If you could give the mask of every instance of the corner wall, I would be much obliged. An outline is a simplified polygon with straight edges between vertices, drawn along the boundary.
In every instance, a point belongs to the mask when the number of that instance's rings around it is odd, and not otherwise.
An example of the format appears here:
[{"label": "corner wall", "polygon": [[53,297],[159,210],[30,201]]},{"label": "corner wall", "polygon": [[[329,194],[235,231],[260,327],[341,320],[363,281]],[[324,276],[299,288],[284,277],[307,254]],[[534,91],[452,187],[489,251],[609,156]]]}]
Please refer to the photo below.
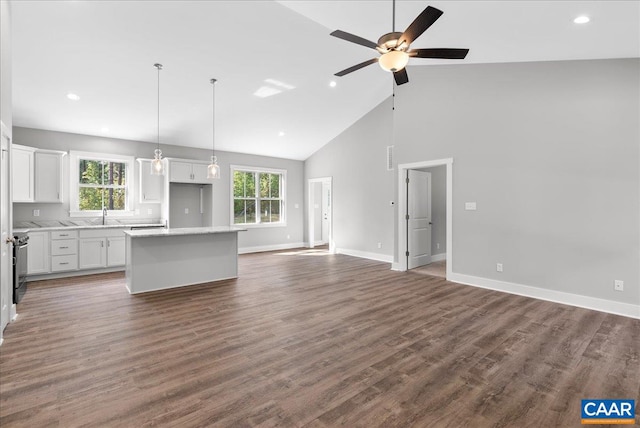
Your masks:
[{"label": "corner wall", "polygon": [[[410,82],[397,88],[395,124],[395,164],[453,158],[453,272],[466,282],[504,285],[505,291],[521,292],[520,286],[559,296],[587,296],[588,305],[606,309],[611,302],[640,318],[640,59],[605,60],[409,67]],[[382,211],[395,196],[396,176],[383,170],[383,149],[389,138],[384,126],[391,127],[388,101],[370,113],[306,161],[306,177],[333,175],[335,196],[334,207],[336,245],[368,253],[375,236],[394,233],[396,213]],[[624,292],[613,291],[614,280],[624,280]],[[477,202],[477,211],[464,211],[464,202]],[[380,252],[390,257],[397,252],[387,247]],[[496,263],[503,263],[504,273],[496,272]]]}]

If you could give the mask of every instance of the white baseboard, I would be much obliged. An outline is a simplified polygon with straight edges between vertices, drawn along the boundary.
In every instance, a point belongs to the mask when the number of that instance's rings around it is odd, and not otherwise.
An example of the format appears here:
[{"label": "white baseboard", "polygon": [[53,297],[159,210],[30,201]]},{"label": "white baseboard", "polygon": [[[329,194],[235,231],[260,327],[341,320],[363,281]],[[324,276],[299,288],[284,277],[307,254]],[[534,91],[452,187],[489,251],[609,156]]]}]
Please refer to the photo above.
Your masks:
[{"label": "white baseboard", "polygon": [[446,253],[439,253],[441,254],[436,254],[431,256],[431,261],[434,262],[446,260]]},{"label": "white baseboard", "polygon": [[308,244],[301,242],[294,243],[290,243],[271,245],[259,246],[238,248],[238,254],[242,254],[262,252],[291,249],[298,248],[308,248]]},{"label": "white baseboard", "polygon": [[338,254],[342,254],[356,257],[369,259],[378,261],[382,262],[393,263],[393,256],[391,255],[378,254],[378,253],[365,252],[357,250],[353,250],[340,248],[336,248],[335,252]]},{"label": "white baseboard", "polygon": [[449,281],[472,286],[524,296],[599,311],[633,318],[640,319],[640,305],[636,305],[569,293],[502,281],[495,280],[463,274],[453,273],[446,279]]}]

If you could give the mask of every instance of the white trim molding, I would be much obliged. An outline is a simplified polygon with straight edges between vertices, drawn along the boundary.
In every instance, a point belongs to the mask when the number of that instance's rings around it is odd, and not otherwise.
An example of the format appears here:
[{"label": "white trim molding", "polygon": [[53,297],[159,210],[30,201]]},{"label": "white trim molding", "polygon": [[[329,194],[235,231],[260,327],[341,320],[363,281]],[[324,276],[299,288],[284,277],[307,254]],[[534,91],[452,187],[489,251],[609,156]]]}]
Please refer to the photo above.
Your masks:
[{"label": "white trim molding", "polygon": [[378,261],[380,262],[393,263],[393,255],[388,255],[376,253],[340,248],[336,248],[336,254],[341,254],[356,257],[368,259]]},{"label": "white trim molding", "polygon": [[624,316],[637,319],[640,319],[640,305],[636,305],[580,295],[553,290],[513,283],[456,273],[452,273],[451,275],[447,275],[447,280],[456,283],[508,293],[583,308]]},{"label": "white trim molding", "polygon": [[452,238],[453,224],[453,158],[446,158],[442,159],[402,164],[397,165],[398,175],[398,191],[397,242],[398,242],[397,251],[391,269],[397,271],[407,271],[407,258],[405,254],[407,246],[406,225],[407,205],[406,184],[405,180],[408,169],[420,169],[441,166],[446,166],[446,258],[448,262],[446,268],[446,280],[452,275],[453,255],[453,242]]},{"label": "white trim molding", "polygon": [[242,247],[238,249],[238,254],[243,254],[263,252],[282,250],[301,248],[307,248],[306,244],[302,242],[297,242],[295,243],[290,243],[271,245],[260,246],[246,247]]},{"label": "white trim molding", "polygon": [[440,261],[447,260],[446,253],[440,253],[431,256],[431,262],[435,262]]}]

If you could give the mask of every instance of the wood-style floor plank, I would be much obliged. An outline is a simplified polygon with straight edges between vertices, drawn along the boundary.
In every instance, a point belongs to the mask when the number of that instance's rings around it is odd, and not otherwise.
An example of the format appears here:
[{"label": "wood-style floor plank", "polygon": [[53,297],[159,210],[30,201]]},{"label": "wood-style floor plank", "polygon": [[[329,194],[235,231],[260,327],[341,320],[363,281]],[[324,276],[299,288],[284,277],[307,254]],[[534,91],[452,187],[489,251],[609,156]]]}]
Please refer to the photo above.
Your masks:
[{"label": "wood-style floor plank", "polygon": [[239,256],[239,279],[133,296],[127,293],[122,272],[32,283],[19,309],[19,320],[7,327],[0,353],[0,427],[144,427],[149,426],[310,427],[356,426],[367,427],[555,427],[580,426],[580,400],[584,398],[634,398],[640,403],[640,321],[578,308],[456,284],[423,273],[390,271],[387,264],[308,249]]}]

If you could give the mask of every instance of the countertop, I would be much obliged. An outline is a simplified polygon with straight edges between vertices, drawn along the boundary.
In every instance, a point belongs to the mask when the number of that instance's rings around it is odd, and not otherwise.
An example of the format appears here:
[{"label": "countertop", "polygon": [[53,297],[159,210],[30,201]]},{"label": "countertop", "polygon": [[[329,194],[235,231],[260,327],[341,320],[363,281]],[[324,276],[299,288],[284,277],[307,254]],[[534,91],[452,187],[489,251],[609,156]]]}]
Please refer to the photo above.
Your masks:
[{"label": "countertop", "polygon": [[158,229],[134,230],[128,231],[124,231],[125,234],[133,238],[169,236],[194,235],[213,234],[246,231],[247,229],[229,226],[219,226],[217,227],[202,227],[180,228]]},{"label": "countertop", "polygon": [[86,229],[105,229],[118,228],[141,227],[152,227],[165,226],[158,220],[147,220],[107,219],[106,224],[102,225],[102,218],[98,218],[87,220],[50,220],[36,221],[16,222],[12,231],[16,232],[51,231],[57,230]]}]

